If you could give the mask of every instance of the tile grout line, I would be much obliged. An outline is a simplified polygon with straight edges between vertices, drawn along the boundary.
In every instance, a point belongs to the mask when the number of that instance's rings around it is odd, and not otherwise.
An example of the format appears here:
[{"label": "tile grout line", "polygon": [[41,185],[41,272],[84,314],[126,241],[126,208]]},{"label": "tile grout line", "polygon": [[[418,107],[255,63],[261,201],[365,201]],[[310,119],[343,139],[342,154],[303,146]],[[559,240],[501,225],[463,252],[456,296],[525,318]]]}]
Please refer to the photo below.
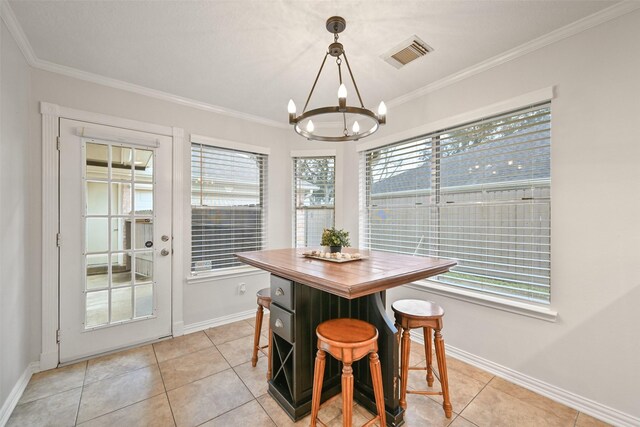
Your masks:
[{"label": "tile grout line", "polygon": [[275,420],[267,410],[260,402],[258,399],[266,395],[267,396],[268,396],[271,398],[268,394],[268,392],[267,392],[255,399],[260,406],[267,415],[272,422],[276,427],[279,427]]},{"label": "tile grout line", "polygon": [[160,363],[158,359],[155,347],[152,343],[152,348],[158,369],[160,373],[161,379],[163,383],[163,387],[165,391],[164,393],[166,397],[167,401],[172,417],[174,424],[174,426],[177,426],[177,424],[171,403],[169,399],[168,394],[167,388],[165,383],[161,368],[160,367]]},{"label": "tile grout line", "polygon": [[74,422],[74,426],[78,424],[78,418],[84,392],[84,388],[88,369],[88,361],[85,361],[85,367],[82,386],[81,387],[81,391],[80,398],[78,402],[78,405]]}]

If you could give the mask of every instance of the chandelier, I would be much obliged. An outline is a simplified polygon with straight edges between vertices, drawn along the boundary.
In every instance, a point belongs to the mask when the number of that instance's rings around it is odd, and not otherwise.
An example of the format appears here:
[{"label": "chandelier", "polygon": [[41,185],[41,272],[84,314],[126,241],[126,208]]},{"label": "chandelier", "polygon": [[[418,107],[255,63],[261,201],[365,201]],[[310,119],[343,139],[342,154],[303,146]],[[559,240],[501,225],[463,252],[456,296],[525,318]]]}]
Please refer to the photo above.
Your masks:
[{"label": "chandelier", "polygon": [[[333,142],[355,141],[368,136],[377,131],[380,125],[386,124],[386,107],[384,102],[380,102],[377,114],[366,108],[363,102],[342,44],[338,42],[338,34],[345,30],[346,22],[344,18],[337,16],[329,18],[326,22],[326,29],[334,35],[334,41],[329,46],[308,96],[302,113],[296,117],[296,106],[292,99],[288,103],[289,122],[298,134],[310,140]],[[338,106],[329,106],[307,110],[308,105],[327,59],[329,55],[335,57],[338,71],[339,87],[337,92],[338,100]],[[350,78],[355,89],[360,106],[353,106],[347,105],[347,89],[343,82],[342,65],[344,61]],[[317,125],[313,122],[312,118],[316,120]]]}]

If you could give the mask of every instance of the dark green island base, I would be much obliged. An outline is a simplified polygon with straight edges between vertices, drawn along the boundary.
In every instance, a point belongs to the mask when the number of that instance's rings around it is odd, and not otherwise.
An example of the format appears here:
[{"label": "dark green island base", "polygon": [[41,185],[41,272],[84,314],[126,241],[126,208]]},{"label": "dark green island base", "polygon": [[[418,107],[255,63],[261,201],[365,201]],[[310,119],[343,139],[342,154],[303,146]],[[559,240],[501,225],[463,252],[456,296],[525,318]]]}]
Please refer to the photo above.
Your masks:
[{"label": "dark green island base", "polygon": [[[295,422],[310,414],[315,356],[317,349],[315,330],[319,323],[329,319],[346,317],[364,320],[374,325],[379,331],[379,354],[382,370],[387,426],[401,426],[404,422],[404,411],[399,404],[398,363],[398,349],[397,330],[385,310],[385,291],[379,292],[353,299],[348,299],[271,274],[271,294],[272,298],[270,322],[273,333],[272,366],[273,377],[269,382],[269,394],[276,399]],[[373,413],[377,413],[367,357],[353,364],[355,401]],[[341,392],[341,363],[327,355],[322,396],[322,402]]]}]

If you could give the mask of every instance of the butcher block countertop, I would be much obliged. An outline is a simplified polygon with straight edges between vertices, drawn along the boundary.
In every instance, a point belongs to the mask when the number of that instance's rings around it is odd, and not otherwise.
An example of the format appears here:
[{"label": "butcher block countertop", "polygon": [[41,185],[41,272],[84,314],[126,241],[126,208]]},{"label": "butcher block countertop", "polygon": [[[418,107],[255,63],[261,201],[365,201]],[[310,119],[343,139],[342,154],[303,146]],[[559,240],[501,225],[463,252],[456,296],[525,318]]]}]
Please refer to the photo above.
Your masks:
[{"label": "butcher block countertop", "polygon": [[307,249],[281,249],[236,253],[236,257],[242,262],[269,272],[278,276],[349,299],[354,299],[418,280],[444,273],[457,264],[454,260],[432,258],[347,248],[342,251],[352,253],[359,252],[365,259],[342,263],[338,263],[305,257],[301,254]]}]

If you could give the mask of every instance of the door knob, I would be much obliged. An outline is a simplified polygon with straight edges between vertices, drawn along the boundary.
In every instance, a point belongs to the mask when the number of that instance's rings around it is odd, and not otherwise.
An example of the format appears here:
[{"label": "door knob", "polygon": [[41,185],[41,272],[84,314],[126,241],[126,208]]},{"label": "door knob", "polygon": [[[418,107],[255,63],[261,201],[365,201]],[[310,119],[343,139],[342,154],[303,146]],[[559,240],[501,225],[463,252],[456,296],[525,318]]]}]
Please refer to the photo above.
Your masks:
[{"label": "door knob", "polygon": [[169,240],[169,236],[167,235],[163,235],[162,234],[161,239],[163,242],[167,242]]},{"label": "door knob", "polygon": [[162,256],[166,256],[169,255],[169,251],[166,249],[162,249],[160,253]]}]

